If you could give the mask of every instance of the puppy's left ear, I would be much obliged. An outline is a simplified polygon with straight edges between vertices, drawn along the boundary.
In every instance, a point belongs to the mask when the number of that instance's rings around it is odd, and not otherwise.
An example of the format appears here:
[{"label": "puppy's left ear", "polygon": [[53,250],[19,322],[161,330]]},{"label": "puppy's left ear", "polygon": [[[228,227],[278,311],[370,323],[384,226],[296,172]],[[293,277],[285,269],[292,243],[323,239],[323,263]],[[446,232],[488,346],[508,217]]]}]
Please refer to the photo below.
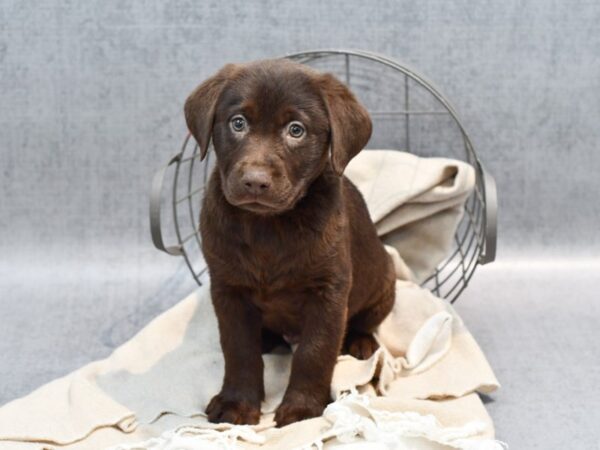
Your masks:
[{"label": "puppy's left ear", "polygon": [[196,140],[200,148],[201,161],[204,159],[207,153],[212,133],[216,106],[221,93],[225,85],[237,68],[235,64],[228,64],[221,69],[218,73],[205,81],[192,92],[185,102],[184,110],[186,122],[189,130]]},{"label": "puppy's left ear", "polygon": [[320,80],[321,92],[328,112],[331,136],[330,135],[331,164],[334,171],[340,177],[349,161],[365,147],[371,136],[372,130],[372,123],[368,112],[358,101],[350,90],[340,81],[331,74],[323,74]]}]

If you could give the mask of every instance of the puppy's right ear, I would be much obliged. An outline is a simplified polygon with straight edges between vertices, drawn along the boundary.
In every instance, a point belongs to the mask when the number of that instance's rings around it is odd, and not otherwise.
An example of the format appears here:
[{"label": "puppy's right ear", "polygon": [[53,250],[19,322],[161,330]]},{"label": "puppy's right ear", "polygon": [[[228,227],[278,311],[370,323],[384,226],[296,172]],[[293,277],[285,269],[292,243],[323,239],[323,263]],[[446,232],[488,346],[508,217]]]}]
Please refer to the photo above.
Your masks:
[{"label": "puppy's right ear", "polygon": [[228,64],[221,69],[218,73],[205,81],[194,90],[186,100],[184,108],[185,117],[189,131],[196,140],[200,148],[201,161],[204,159],[207,153],[213,129],[216,104],[225,85],[235,71],[237,66],[233,64]]}]

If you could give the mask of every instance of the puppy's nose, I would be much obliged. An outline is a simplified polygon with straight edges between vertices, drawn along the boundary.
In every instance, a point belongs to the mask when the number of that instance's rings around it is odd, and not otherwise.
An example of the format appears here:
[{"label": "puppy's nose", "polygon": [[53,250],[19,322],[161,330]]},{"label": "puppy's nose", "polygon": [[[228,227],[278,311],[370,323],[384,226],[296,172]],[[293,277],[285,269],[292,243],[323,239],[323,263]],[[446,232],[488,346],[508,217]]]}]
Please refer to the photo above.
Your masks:
[{"label": "puppy's nose", "polygon": [[271,185],[271,179],[268,173],[262,170],[252,169],[244,173],[241,180],[246,190],[247,191],[255,195],[259,195],[268,191]]}]

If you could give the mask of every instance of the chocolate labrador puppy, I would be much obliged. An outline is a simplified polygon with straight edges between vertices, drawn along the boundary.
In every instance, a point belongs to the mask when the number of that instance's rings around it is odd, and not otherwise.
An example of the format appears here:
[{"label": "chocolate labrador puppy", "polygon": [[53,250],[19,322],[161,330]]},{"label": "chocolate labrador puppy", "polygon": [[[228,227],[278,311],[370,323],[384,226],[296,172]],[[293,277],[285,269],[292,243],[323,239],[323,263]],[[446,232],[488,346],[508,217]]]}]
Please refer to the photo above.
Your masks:
[{"label": "chocolate labrador puppy", "polygon": [[218,322],[225,363],[225,373],[221,392],[212,399],[206,410],[210,421],[253,425],[259,421],[261,401],[264,397],[262,352],[272,336],[283,336],[288,343],[296,344],[288,387],[275,415],[277,426],[320,415],[330,399],[330,385],[336,359],[342,348],[357,358],[368,358],[378,346],[371,334],[391,309],[394,301],[395,278],[392,263],[377,235],[361,194],[343,174],[345,166],[368,142],[373,128],[368,113],[345,86],[330,74],[323,74],[288,60],[268,60],[244,64],[228,65],[198,87],[185,102],[187,126],[199,145],[202,159],[206,154],[212,137],[217,163],[209,181],[201,213],[202,249],[210,272],[212,299]]}]

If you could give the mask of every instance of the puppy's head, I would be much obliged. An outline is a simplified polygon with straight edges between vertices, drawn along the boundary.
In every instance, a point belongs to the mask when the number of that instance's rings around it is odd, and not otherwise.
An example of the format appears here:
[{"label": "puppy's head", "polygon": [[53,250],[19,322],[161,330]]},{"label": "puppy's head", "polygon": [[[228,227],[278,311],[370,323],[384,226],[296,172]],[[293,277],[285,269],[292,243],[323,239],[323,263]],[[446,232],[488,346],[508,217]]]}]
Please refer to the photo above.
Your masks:
[{"label": "puppy's head", "polygon": [[198,87],[188,98],[185,105],[185,115],[189,130],[199,144],[202,159],[206,156],[212,136],[224,195],[230,204],[260,214],[275,214],[292,209],[300,198],[305,195],[310,185],[329,164],[337,175],[341,175],[348,162],[364,147],[370,138],[372,127],[368,113],[345,86],[333,76],[316,72],[302,65],[285,60],[268,60],[241,65],[228,65]]}]

